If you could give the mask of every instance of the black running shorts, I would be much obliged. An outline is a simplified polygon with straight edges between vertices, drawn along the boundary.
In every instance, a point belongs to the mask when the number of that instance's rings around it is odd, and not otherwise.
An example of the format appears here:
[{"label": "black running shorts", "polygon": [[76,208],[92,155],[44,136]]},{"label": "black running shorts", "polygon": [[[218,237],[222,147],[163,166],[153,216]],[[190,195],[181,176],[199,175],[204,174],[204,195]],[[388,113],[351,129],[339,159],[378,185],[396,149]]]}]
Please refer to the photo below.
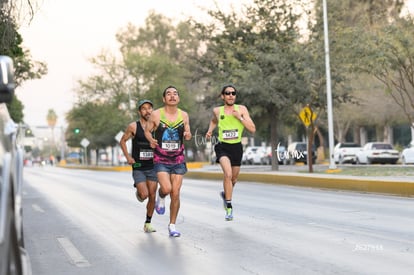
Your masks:
[{"label": "black running shorts", "polygon": [[227,143],[217,143],[214,148],[216,156],[216,162],[219,163],[220,158],[224,156],[226,156],[230,159],[231,165],[232,166],[241,166],[241,163],[243,152],[242,144],[240,143],[231,144]]}]

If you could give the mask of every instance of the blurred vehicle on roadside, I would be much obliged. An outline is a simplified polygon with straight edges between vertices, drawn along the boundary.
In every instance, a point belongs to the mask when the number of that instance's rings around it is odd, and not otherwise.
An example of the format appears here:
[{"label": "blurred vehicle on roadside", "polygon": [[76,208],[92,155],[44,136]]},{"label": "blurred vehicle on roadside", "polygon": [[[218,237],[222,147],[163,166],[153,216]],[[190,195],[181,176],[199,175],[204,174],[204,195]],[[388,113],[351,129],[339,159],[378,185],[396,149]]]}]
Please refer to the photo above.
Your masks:
[{"label": "blurred vehicle on roadside", "polygon": [[403,164],[414,164],[414,144],[410,143],[406,148],[404,148],[401,154],[401,160]]},{"label": "blurred vehicle on roadside", "polygon": [[271,165],[272,163],[272,153],[271,146],[267,146],[266,148],[265,146],[265,151],[262,157],[261,158],[261,164],[267,165]]},{"label": "blurred vehicle on roadside", "polygon": [[247,146],[243,154],[242,160],[242,164],[263,164],[262,161],[262,160],[266,154],[266,149],[265,147],[253,146],[249,146],[248,148]]},{"label": "blurred vehicle on roadside", "polygon": [[399,151],[395,150],[390,143],[380,142],[367,142],[357,154],[357,164],[372,164],[376,163],[385,164],[396,164],[399,159]]},{"label": "blurred vehicle on roadside", "polygon": [[67,155],[66,159],[66,163],[69,164],[82,164],[82,155],[78,152],[71,152]]},{"label": "blurred vehicle on roadside", "polygon": [[[285,164],[294,164],[298,162],[302,162],[306,165],[308,161],[308,157],[307,142],[294,142],[290,144],[289,145],[287,149],[287,153],[285,153]],[[317,156],[316,147],[314,144],[312,147],[311,153],[312,163],[315,163]]]},{"label": "blurred vehicle on roadside", "polygon": [[336,164],[340,164],[349,163],[356,164],[356,156],[357,154],[362,148],[359,144],[351,142],[345,142],[343,143],[338,143],[334,148],[334,160]]},{"label": "blurred vehicle on roadside", "polygon": [[[274,150],[277,152],[276,156],[276,160],[277,160],[279,165],[284,164],[286,164],[286,159],[285,155],[286,147],[284,146],[278,145],[276,149]],[[267,146],[265,150],[265,153],[263,157],[262,158],[261,163],[265,165],[271,165],[272,163],[272,151],[271,146]]]},{"label": "blurred vehicle on roadside", "polygon": [[0,170],[1,174],[0,187],[0,275],[14,275],[31,274],[30,261],[24,245],[23,230],[22,186],[23,182],[23,148],[20,144],[23,134],[25,130],[18,126],[11,118],[6,103],[10,103],[13,97],[15,84],[13,78],[13,63],[12,59],[6,56],[0,56],[0,160]]}]

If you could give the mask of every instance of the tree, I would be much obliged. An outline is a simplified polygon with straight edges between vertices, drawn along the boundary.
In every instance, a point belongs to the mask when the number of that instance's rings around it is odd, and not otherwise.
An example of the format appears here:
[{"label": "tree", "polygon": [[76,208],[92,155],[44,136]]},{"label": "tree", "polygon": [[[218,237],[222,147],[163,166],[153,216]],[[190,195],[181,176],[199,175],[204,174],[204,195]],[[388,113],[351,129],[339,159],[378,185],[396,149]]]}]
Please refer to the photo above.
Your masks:
[{"label": "tree", "polygon": [[381,83],[384,85],[386,94],[390,96],[404,114],[414,130],[414,37],[414,26],[413,19],[409,17],[396,20],[391,24],[377,30],[372,34],[368,34],[364,36],[367,42],[367,46],[363,49],[369,58],[358,64],[358,69],[371,74]]},{"label": "tree", "polygon": [[13,95],[13,98],[11,102],[9,103],[7,103],[8,109],[11,117],[15,123],[22,123],[23,121],[24,116],[23,112],[24,106],[20,100],[15,96],[17,95]]},{"label": "tree", "polygon": [[[399,17],[404,1],[397,0],[393,1],[379,0],[381,1],[349,0],[344,1],[328,1],[328,13],[330,48],[330,55],[332,74],[334,105],[334,114],[335,134],[336,140],[341,141],[347,134],[348,130],[352,128],[357,129],[361,126],[361,122],[365,123],[363,119],[355,114],[361,111],[361,106],[354,104],[360,101],[361,96],[357,93],[365,93],[366,98],[369,91],[374,90],[373,93],[378,93],[379,88],[372,74],[367,70],[358,69],[359,64],[364,66],[373,62],[372,55],[367,52],[375,49],[373,43],[368,43],[367,35],[380,26],[388,25],[392,21]],[[312,32],[315,37],[315,41],[319,41],[319,49],[314,53],[323,53],[323,28],[322,1],[317,1],[316,6],[316,11],[317,24],[315,24]],[[367,119],[371,124],[374,120],[372,116],[378,112],[374,104],[364,105],[364,110],[367,110],[366,121]],[[382,125],[389,123],[385,121],[379,122]],[[374,121],[378,121],[379,116],[376,116]],[[325,70],[321,67],[319,71],[322,72]],[[356,138],[354,134],[354,141],[359,142]],[[337,97],[338,93],[342,96]]]},{"label": "tree", "polygon": [[[103,149],[109,146],[115,146],[116,142],[115,137],[117,133],[125,128],[129,119],[125,112],[120,112],[116,106],[107,103],[85,102],[87,103],[78,104],[68,112],[66,119],[68,122],[68,126],[65,137],[69,147],[80,147],[81,140],[84,138],[88,139],[90,143],[87,150],[96,150]],[[78,133],[75,132],[75,129],[79,129]]]},{"label": "tree", "polygon": [[[22,46],[23,41],[21,36],[18,32],[18,26],[16,22],[19,12],[19,8],[23,7],[31,19],[34,13],[32,1],[28,0],[23,3],[19,0],[13,1],[0,0],[0,54],[9,56],[13,59],[15,72],[14,72],[16,87],[20,86],[26,80],[39,78],[43,75],[47,73],[47,69],[44,63],[32,60],[29,50],[24,49]],[[7,104],[12,118],[16,122],[23,122],[23,106],[16,96],[14,98],[15,103]]]},{"label": "tree", "polygon": [[[79,86],[76,90],[78,97],[79,108],[83,109],[89,103],[99,106],[113,107],[116,112],[124,112],[131,118],[136,117],[136,109],[132,107],[131,100],[136,101],[143,98],[152,99],[155,107],[163,105],[161,94],[164,88],[170,85],[175,85],[180,92],[180,107],[191,113],[195,113],[198,118],[204,114],[197,111],[197,107],[201,107],[197,96],[194,96],[193,89],[198,92],[199,88],[191,82],[189,64],[195,60],[194,56],[198,51],[198,44],[190,24],[183,22],[173,25],[170,19],[155,13],[150,13],[146,20],[145,27],[136,27],[130,24],[125,29],[120,31],[116,36],[121,45],[122,59],[117,59],[114,55],[104,51],[90,60],[96,69],[96,74],[89,77],[85,80],[79,81]],[[192,123],[201,121],[191,117],[192,126],[198,127]],[[86,116],[78,119],[90,119]]]},{"label": "tree", "polygon": [[171,19],[151,11],[146,19],[144,27],[136,27],[130,24],[116,36],[121,45],[120,49],[123,57],[123,64],[129,75],[129,86],[134,98],[138,98],[147,97],[154,101],[155,106],[160,106],[162,103],[161,93],[165,87],[172,85],[176,86],[180,92],[180,90],[185,92],[180,93],[181,107],[190,112],[194,108],[195,99],[191,92],[187,92],[192,90],[191,76],[191,72],[188,65],[200,46],[198,41],[193,33],[190,25],[185,22],[180,22],[174,26]]},{"label": "tree", "polygon": [[[299,21],[302,15],[306,14],[306,7],[302,6],[300,1],[281,1],[277,2],[269,0],[263,1],[255,0],[251,7],[245,7],[243,16],[234,11],[228,15],[220,11],[209,11],[214,23],[206,25],[199,23],[194,25],[199,28],[199,33],[207,48],[206,52],[200,59],[199,79],[204,78],[215,83],[233,83],[240,89],[239,102],[244,103],[249,109],[259,129],[270,129],[270,144],[274,153],[278,143],[278,124],[293,113],[292,107],[296,103],[307,102],[310,94],[305,64],[307,57],[304,44],[300,43],[302,37],[301,34]],[[209,106],[216,104],[217,92],[206,98],[206,102]],[[277,169],[276,153],[272,155],[272,169]],[[298,11],[297,6],[301,6],[304,10]],[[215,86],[210,89],[217,91]]]}]

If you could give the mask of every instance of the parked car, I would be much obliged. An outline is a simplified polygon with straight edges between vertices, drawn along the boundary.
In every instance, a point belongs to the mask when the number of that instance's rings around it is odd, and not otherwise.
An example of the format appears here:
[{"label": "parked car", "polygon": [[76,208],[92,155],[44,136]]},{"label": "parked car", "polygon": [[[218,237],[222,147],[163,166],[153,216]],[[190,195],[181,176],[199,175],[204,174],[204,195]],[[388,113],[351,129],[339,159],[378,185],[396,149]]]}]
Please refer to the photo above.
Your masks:
[{"label": "parked car", "polygon": [[0,56],[0,160],[0,171],[1,175],[0,186],[0,275],[12,275],[31,274],[30,263],[27,253],[24,247],[23,234],[22,207],[23,148],[19,145],[20,139],[20,133],[25,132],[16,125],[11,118],[6,104],[12,100],[14,91],[13,70],[13,63],[10,57],[4,56]]},{"label": "parked car", "polygon": [[396,164],[399,159],[399,152],[393,148],[393,147],[390,143],[380,142],[370,142],[365,144],[361,150],[357,154],[357,164],[371,164],[375,163],[388,164]]},{"label": "parked car", "polygon": [[66,160],[67,164],[82,164],[82,157],[81,153],[77,152],[71,152],[67,155]]},{"label": "parked car", "polygon": [[254,146],[250,146],[246,148],[243,154],[242,160],[242,164],[262,164],[262,158],[265,156],[266,152],[266,148],[264,147]]},{"label": "parked car", "polygon": [[[286,161],[285,154],[286,149],[285,146],[278,145],[276,149],[274,150],[277,152],[276,159],[278,160],[278,164],[280,165],[282,164],[286,164],[285,161]],[[261,163],[265,165],[271,165],[272,163],[272,157],[273,153],[270,145],[269,147],[266,147],[265,155],[262,158],[262,159]]]},{"label": "parked car", "polygon": [[267,146],[266,148],[265,146],[265,151],[262,157],[261,158],[261,164],[267,165],[271,165],[272,161],[272,153],[271,146]]},{"label": "parked car", "polygon": [[[308,157],[307,142],[293,142],[288,146],[287,153],[285,153],[286,164],[294,164],[298,162],[302,162],[306,165],[308,161]],[[315,163],[317,156],[316,147],[317,146],[313,145],[311,155],[312,159],[312,163]]]},{"label": "parked car", "polygon": [[287,152],[287,148],[285,146],[279,145],[278,146],[276,149],[277,155],[277,159],[279,164],[287,164],[286,156]]},{"label": "parked car", "polygon": [[414,144],[410,144],[404,149],[403,150],[401,154],[401,160],[403,164],[414,164]]},{"label": "parked car", "polygon": [[346,142],[342,143],[338,143],[334,148],[334,160],[336,164],[350,163],[355,164],[356,164],[356,156],[358,152],[362,149],[360,145],[356,143],[350,142]]}]

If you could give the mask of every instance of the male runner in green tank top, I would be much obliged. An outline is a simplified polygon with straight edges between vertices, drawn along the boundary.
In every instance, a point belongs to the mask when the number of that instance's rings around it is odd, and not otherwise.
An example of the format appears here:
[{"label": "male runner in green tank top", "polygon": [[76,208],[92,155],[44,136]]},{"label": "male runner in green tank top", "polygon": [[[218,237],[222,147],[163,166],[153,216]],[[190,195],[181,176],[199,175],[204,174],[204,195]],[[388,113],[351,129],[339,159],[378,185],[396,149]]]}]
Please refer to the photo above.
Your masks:
[{"label": "male runner in green tank top", "polygon": [[243,152],[241,141],[242,135],[245,128],[254,135],[256,129],[255,125],[250,116],[247,108],[243,105],[239,105],[235,104],[237,92],[236,88],[232,85],[227,85],[222,88],[221,95],[224,105],[213,109],[213,114],[206,136],[207,140],[211,138],[213,130],[218,126],[218,142],[214,148],[216,155],[216,162],[220,164],[224,174],[223,185],[224,191],[220,191],[220,195],[223,200],[223,205],[226,212],[225,219],[229,221],[233,219],[232,194],[239,174]]}]

